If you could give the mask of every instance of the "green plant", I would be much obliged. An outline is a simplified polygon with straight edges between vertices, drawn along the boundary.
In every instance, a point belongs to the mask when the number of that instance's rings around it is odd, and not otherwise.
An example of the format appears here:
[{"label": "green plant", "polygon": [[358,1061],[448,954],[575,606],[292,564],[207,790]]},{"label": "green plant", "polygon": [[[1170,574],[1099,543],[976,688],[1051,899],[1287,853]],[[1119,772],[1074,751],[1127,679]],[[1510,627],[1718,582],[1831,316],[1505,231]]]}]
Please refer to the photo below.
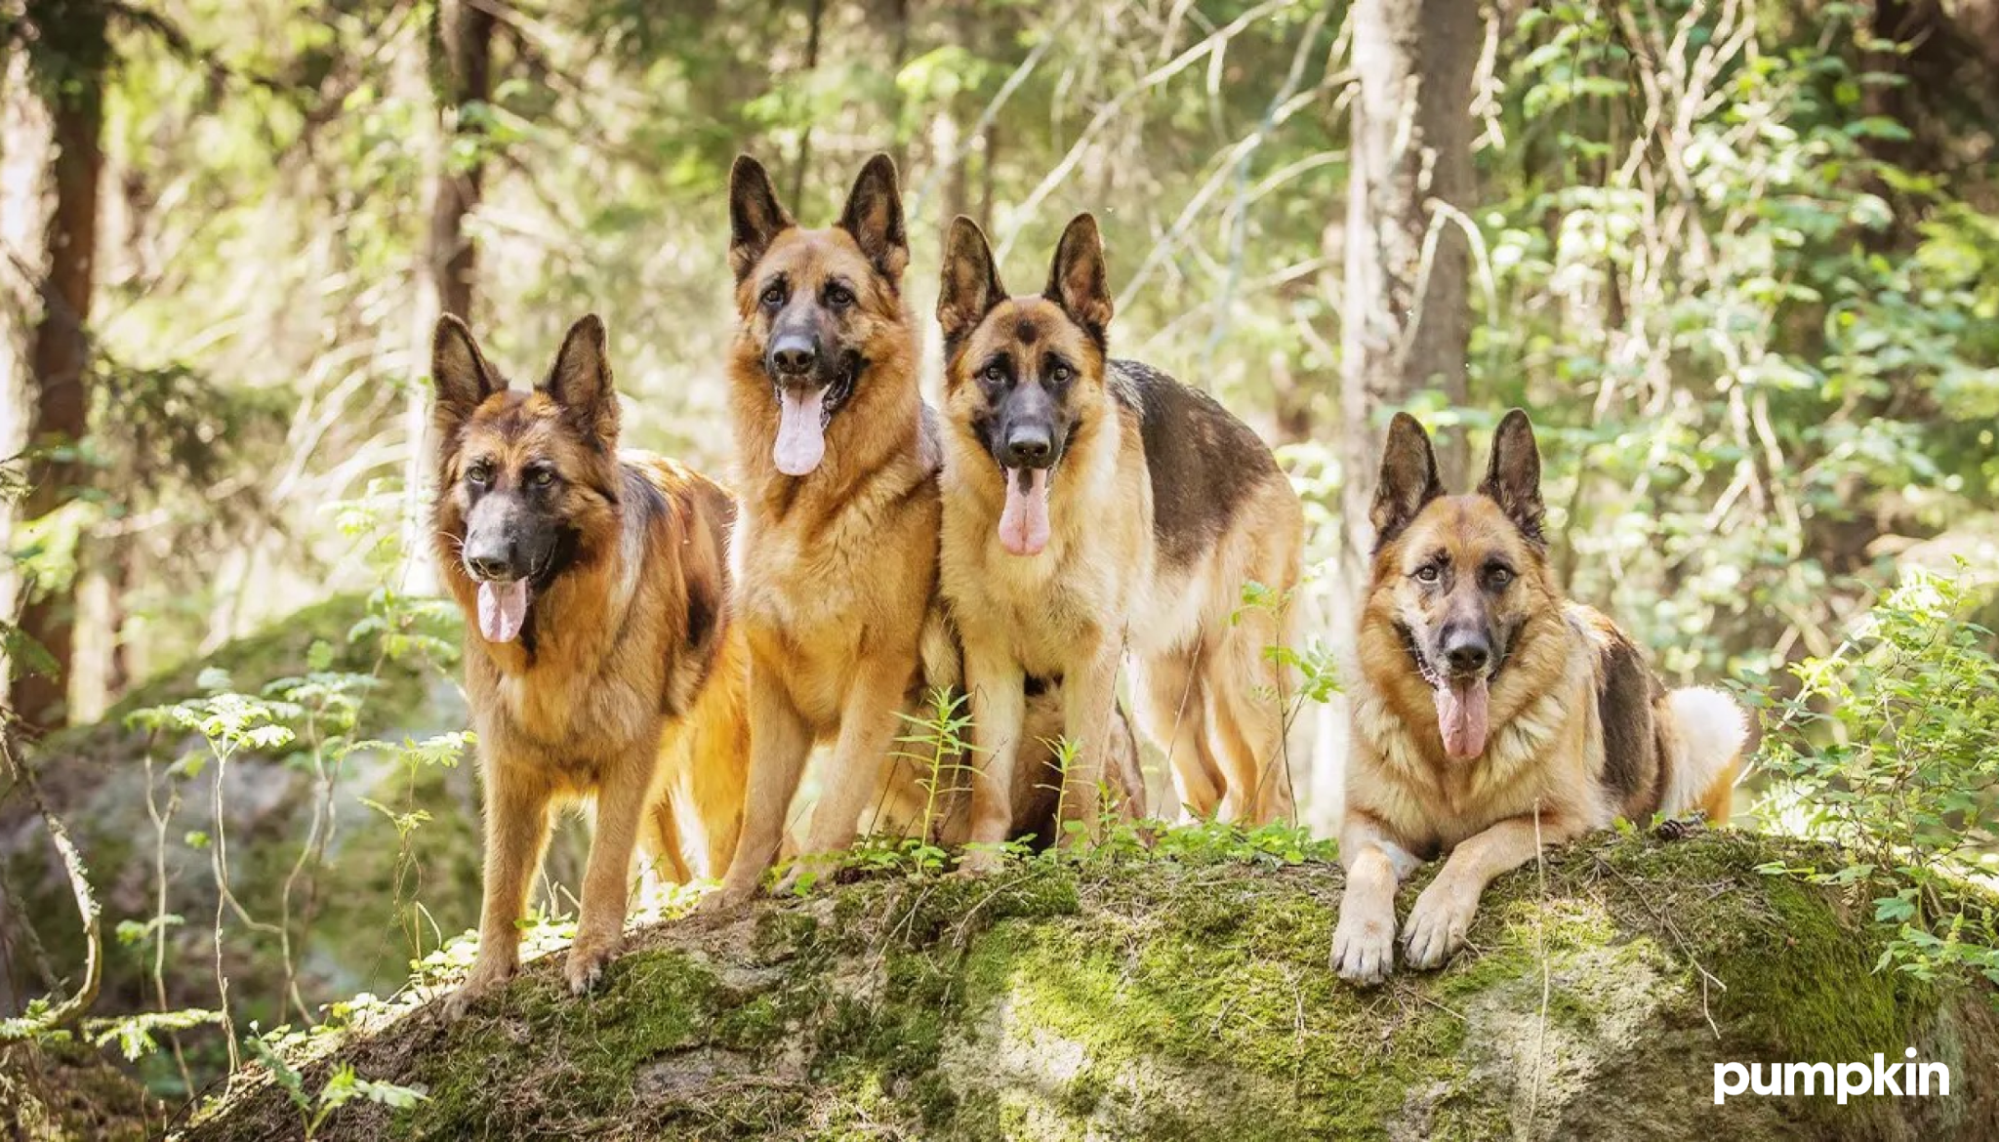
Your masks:
[{"label": "green plant", "polygon": [[919,783],[925,791],[925,804],[918,834],[925,843],[935,835],[945,799],[960,778],[971,774],[974,747],[967,736],[972,722],[968,695],[947,687],[933,687],[927,696],[927,713],[918,716],[898,711],[898,717],[908,724],[907,732],[897,737],[894,757],[905,759],[920,769]]},{"label": "green plant", "polygon": [[[191,845],[208,851],[217,897],[213,920],[214,974],[232,1073],[240,1064],[239,1044],[230,1011],[229,980],[224,968],[225,917],[232,912],[246,928],[285,937],[283,928],[253,918],[231,891],[224,798],[229,761],[246,749],[273,751],[291,744],[297,735],[286,723],[302,715],[302,708],[293,703],[267,700],[234,691],[228,673],[212,668],[202,672],[198,683],[207,694],[170,705],[142,709],[128,716],[127,724],[150,731],[169,729],[198,734],[208,754],[187,754],[168,771],[171,776],[197,777],[211,760],[217,771],[210,781],[212,832],[189,838]],[[156,940],[164,941],[166,925],[162,915]]]},{"label": "green plant", "polygon": [[330,1116],[346,1103],[359,1099],[394,1109],[410,1108],[428,1098],[422,1089],[361,1079],[350,1064],[337,1064],[315,1097],[306,1091],[304,1074],[292,1065],[262,1036],[249,1041],[252,1052],[266,1067],[300,1113],[304,1138],[312,1139]]},{"label": "green plant", "polygon": [[1854,635],[1832,653],[1794,665],[1800,692],[1774,708],[1757,762],[1775,785],[1758,809],[1775,828],[1841,841],[1851,859],[1842,868],[1813,878],[1872,890],[1874,918],[1896,930],[1878,965],[1928,980],[1946,972],[1971,970],[1999,983],[1999,920],[1990,908],[1946,904],[1939,886],[1972,870],[1994,846],[1994,811],[1999,805],[1999,669],[1992,632],[1962,618],[1967,608],[1966,587],[1960,579],[1917,570],[1867,615]]}]

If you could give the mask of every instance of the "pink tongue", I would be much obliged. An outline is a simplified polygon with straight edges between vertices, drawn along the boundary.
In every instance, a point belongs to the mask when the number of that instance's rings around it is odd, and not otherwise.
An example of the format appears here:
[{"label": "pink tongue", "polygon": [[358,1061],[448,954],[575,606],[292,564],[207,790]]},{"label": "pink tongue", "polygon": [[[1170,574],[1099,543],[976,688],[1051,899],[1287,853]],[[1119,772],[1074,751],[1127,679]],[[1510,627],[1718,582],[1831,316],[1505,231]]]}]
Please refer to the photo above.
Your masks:
[{"label": "pink tongue", "polygon": [[1044,550],[1049,538],[1048,493],[1049,469],[1003,469],[1006,485],[1006,499],[999,527],[1000,542],[1009,553],[1019,556],[1034,556]]},{"label": "pink tongue", "polygon": [[815,470],[824,456],[824,439],[822,423],[822,408],[825,389],[819,386],[804,394],[787,388],[781,394],[781,420],[773,452],[773,461],[780,472],[793,476],[804,476]]},{"label": "pink tongue", "polygon": [[482,634],[489,642],[500,643],[511,642],[517,638],[522,628],[527,607],[528,584],[526,579],[517,579],[508,583],[483,582],[479,585],[478,600],[479,623]]},{"label": "pink tongue", "polygon": [[1434,699],[1438,714],[1440,730],[1446,752],[1455,759],[1466,760],[1477,758],[1484,752],[1488,735],[1488,689],[1486,681],[1482,678],[1474,681],[1452,681],[1435,688]]}]

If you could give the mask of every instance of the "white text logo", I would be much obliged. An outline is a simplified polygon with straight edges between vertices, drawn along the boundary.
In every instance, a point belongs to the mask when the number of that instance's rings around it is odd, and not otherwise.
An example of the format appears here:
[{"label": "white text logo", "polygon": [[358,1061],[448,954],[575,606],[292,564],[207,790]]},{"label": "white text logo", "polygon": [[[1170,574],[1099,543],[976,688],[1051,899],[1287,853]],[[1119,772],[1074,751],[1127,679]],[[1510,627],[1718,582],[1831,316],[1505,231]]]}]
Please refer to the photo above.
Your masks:
[{"label": "white text logo", "polygon": [[1888,1063],[1883,1053],[1875,1053],[1872,1062],[1763,1064],[1719,1063],[1714,1066],[1713,1101],[1722,1105],[1730,1095],[1833,1095],[1841,1106],[1857,1095],[1924,1096],[1950,1094],[1950,1070],[1944,1063],[1913,1063],[1917,1050],[1912,1047],[1905,1050],[1905,1062]]}]

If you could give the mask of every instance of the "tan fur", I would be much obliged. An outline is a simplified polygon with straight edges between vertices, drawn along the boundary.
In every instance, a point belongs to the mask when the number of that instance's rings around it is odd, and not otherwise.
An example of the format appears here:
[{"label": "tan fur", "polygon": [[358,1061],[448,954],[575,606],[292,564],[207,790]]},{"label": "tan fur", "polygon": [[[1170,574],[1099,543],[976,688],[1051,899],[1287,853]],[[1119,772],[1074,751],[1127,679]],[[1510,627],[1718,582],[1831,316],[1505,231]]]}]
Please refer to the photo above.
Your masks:
[{"label": "tan fur", "polygon": [[[899,289],[906,258],[893,165],[880,155],[863,169],[838,226],[801,229],[777,206],[761,166],[741,158],[732,179],[732,247],[739,325],[730,356],[731,404],[743,506],[732,550],[751,663],[750,714],[756,733],[742,843],[720,890],[703,907],[721,909],[749,897],[781,849],[786,817],[813,746],[831,746],[819,798],[800,849],[813,858],[849,848],[865,816],[870,827],[902,831],[922,828],[924,798],[896,740],[910,729],[902,716],[925,714],[931,688],[956,686],[960,675],[958,638],[936,592],[941,454],[935,416],[920,396],[916,326]],[[821,298],[832,285],[852,291],[844,308],[821,306],[812,316],[826,349],[856,352],[867,364],[846,403],[826,421],[823,460],[804,477],[785,475],[772,460],[781,416],[764,360],[775,320],[759,301],[772,282],[783,282],[792,296]],[[1117,773],[1137,778],[1134,750]],[[932,821],[933,834],[956,837],[955,829]]]},{"label": "tan fur", "polygon": [[[1673,744],[1680,731],[1670,693],[1607,696],[1608,670],[1626,639],[1606,617],[1563,598],[1541,547],[1491,494],[1446,497],[1433,494],[1403,529],[1377,548],[1358,634],[1358,672],[1348,688],[1351,728],[1341,853],[1349,874],[1332,956],[1341,974],[1365,982],[1380,980],[1393,965],[1395,887],[1420,863],[1444,852],[1450,857],[1403,922],[1402,939],[1410,965],[1435,968],[1460,946],[1490,879],[1533,858],[1542,846],[1560,844],[1624,815],[1640,820],[1658,808],[1677,813],[1703,805],[1724,823],[1740,734],[1722,758],[1691,758]],[[1518,575],[1499,595],[1479,598],[1497,629],[1515,632],[1489,690],[1489,735],[1482,755],[1469,761],[1450,759],[1444,747],[1431,683],[1413,658],[1409,640],[1436,630],[1479,589],[1457,585],[1449,595],[1423,591],[1414,573],[1441,552],[1451,568],[1476,569],[1501,561]],[[1630,797],[1622,799],[1608,783],[1603,713],[1622,701],[1649,704],[1656,746],[1646,759],[1619,762],[1650,767]],[[1682,806],[1665,797],[1673,766],[1683,766],[1701,794]],[[1528,517],[1538,532],[1538,490]]]},{"label": "tan fur", "polygon": [[[1138,411],[1113,393],[1112,367],[1081,321],[1108,322],[1108,295],[1062,304],[1043,296],[996,300],[981,318],[948,290],[939,310],[947,330],[968,329],[948,360],[941,584],[963,636],[980,762],[970,830],[974,842],[998,839],[1009,818],[1025,714],[1024,677],[1062,678],[1067,726],[1082,748],[1062,803],[1065,816],[1094,823],[1107,742],[1115,749],[1114,709],[1118,666],[1128,653],[1140,675],[1134,686],[1141,725],[1170,755],[1182,804],[1194,813],[1263,822],[1291,815],[1291,789],[1281,768],[1282,708],[1287,680],[1264,656],[1264,648],[1289,640],[1277,618],[1264,611],[1239,611],[1244,582],[1256,580],[1283,594],[1297,582],[1303,516],[1294,492],[1274,467],[1192,562],[1176,567],[1162,556],[1154,530],[1153,489]],[[988,412],[987,397],[968,371],[1006,346],[1037,361],[1050,353],[1079,366],[1064,400],[1075,426],[1050,485],[1050,535],[1046,548],[1032,557],[1008,553],[997,534],[1006,494],[1003,472],[975,427]],[[1097,245],[1094,223],[1079,219],[1066,239]],[[1094,272],[1076,271],[1085,289],[1101,289],[1099,252]],[[984,243],[973,227],[963,240]]]},{"label": "tan fur", "polygon": [[[807,229],[787,225],[743,271],[735,293],[740,320],[730,359],[731,401],[742,508],[733,542],[739,613],[750,651],[750,711],[756,735],[742,845],[711,908],[746,898],[777,856],[807,754],[816,743],[833,746],[821,798],[802,846],[808,854],[830,853],[849,847],[902,724],[897,715],[919,687],[919,647],[935,582],[938,451],[919,390],[915,327],[893,276],[882,272],[845,228]],[[856,295],[846,328],[868,363],[848,403],[829,421],[822,464],[806,477],[786,476],[771,461],[780,416],[762,360],[772,323],[756,302],[767,277],[780,273],[800,291],[817,291],[832,276],[851,284]]]},{"label": "tan fur", "polygon": [[[595,831],[583,888],[581,920],[566,972],[573,988],[591,984],[620,945],[635,848],[640,843],[679,880],[691,873],[678,842],[685,832],[698,832],[700,861],[712,870],[727,864],[739,829],[748,752],[742,631],[726,614],[727,572],[724,544],[733,504],[721,487],[671,460],[596,448],[550,393],[510,391],[500,387],[469,408],[439,399],[440,492],[436,507],[438,553],[446,584],[466,616],[465,687],[478,737],[486,800],[485,896],[478,959],[453,1005],[458,1009],[517,969],[520,918],[558,806],[573,799],[593,802]],[[559,513],[579,534],[574,559],[531,602],[524,639],[490,643],[477,627],[477,589],[459,560],[467,510],[465,467],[474,457],[491,463],[504,481],[533,463],[550,463],[565,476]],[[474,369],[486,369],[462,327],[449,317],[440,325],[438,377],[456,368],[448,357],[468,351]],[[664,498],[665,512],[642,512],[626,480],[643,479]],[[624,489],[615,503],[602,490]]]}]

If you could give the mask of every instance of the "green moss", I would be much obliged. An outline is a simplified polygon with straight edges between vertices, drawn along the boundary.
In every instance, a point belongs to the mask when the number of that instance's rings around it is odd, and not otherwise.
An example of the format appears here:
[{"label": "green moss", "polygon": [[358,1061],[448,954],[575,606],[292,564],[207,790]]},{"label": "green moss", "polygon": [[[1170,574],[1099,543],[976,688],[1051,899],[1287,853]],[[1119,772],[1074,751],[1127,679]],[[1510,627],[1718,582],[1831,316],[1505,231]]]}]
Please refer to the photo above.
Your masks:
[{"label": "green moss", "polygon": [[[1719,1119],[1704,1096],[1712,1058],[1850,1058],[1923,1031],[1961,1046],[1965,1068],[1991,1066],[1992,1045],[1949,1024],[1940,992],[1869,974],[1872,941],[1817,887],[1755,874],[1771,843],[1725,836],[1666,846],[1641,838],[1594,840],[1494,884],[1464,953],[1443,971],[1360,991],[1335,978],[1326,961],[1342,882],[1334,867],[1136,861],[1114,871],[1037,861],[984,880],[883,874],[803,900],[766,902],[745,920],[656,928],[613,969],[599,997],[569,999],[553,964],[539,964],[496,1006],[450,1028],[396,1030],[352,1045],[362,1075],[430,1085],[433,1099],[390,1123],[381,1111],[342,1112],[333,1135],[528,1136],[1229,1138],[1685,1135],[1716,1123],[1753,1134],[1804,1121],[1820,1134],[1912,1133],[1884,1114],[1732,1104]],[[265,1097],[240,1096],[196,1133],[253,1135],[294,1130]]]},{"label": "green moss", "polygon": [[[1004,1024],[1025,1042],[1024,1053],[1054,1060],[1056,1103],[1074,1118],[1073,1133],[1101,1106],[1143,1111],[1146,1136],[1347,1135],[1371,1133],[1400,1105],[1411,1084],[1445,1077],[1460,1043],[1461,1025],[1446,1013],[1423,1008],[1394,1019],[1395,1050],[1384,1050],[1380,1012],[1371,998],[1338,982],[1325,968],[1335,914],[1327,901],[1312,894],[1278,892],[1225,870],[1213,877],[1192,871],[1139,872],[1132,891],[1159,900],[1159,907],[1135,919],[1097,912],[1070,924],[999,925],[976,945],[965,975],[975,1004],[1008,1006]],[[1051,1036],[1063,1042],[1054,1052],[1034,1038]]]},{"label": "green moss", "polygon": [[[609,972],[601,993],[582,1002],[571,999],[553,972],[539,973],[507,996],[516,1009],[489,1016],[474,1014],[451,1028],[433,1056],[415,1062],[414,1072],[431,1097],[398,1117],[395,1133],[430,1138],[510,1137],[521,1133],[521,1124],[554,1115],[588,1135],[587,1124],[614,1122],[631,1114],[638,1070],[649,1062],[706,1042],[706,1032],[729,1005],[715,972],[684,952],[646,949],[621,959]],[[513,1053],[492,1050],[511,1041],[510,1027],[532,1027],[541,1052]]]}]

